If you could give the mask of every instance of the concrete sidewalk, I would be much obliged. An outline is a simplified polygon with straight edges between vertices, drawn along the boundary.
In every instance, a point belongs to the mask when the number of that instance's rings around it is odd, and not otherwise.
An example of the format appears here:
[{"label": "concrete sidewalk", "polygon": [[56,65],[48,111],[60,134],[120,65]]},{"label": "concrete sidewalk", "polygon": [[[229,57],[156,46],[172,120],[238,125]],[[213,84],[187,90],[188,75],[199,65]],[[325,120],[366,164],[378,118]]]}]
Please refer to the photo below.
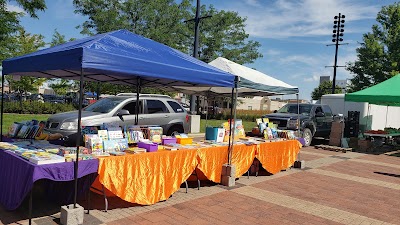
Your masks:
[{"label": "concrete sidewalk", "polygon": [[[183,187],[166,201],[148,206],[140,206],[122,201],[118,198],[109,198],[110,210],[106,212],[102,211],[105,205],[101,196],[93,194],[92,203],[93,210],[89,214],[85,214],[85,224],[210,224],[400,224],[400,158],[383,155],[370,155],[352,152],[342,153],[323,150],[317,150],[311,147],[301,149],[300,158],[306,161],[306,166],[305,170],[290,169],[271,176],[265,172],[257,177],[253,176],[244,176],[239,179],[235,187],[229,188],[203,181],[199,191],[193,182],[187,194]],[[59,207],[50,205],[47,203],[35,208],[33,223],[47,225],[59,223]],[[25,208],[10,213],[0,208],[0,224],[27,224]],[[83,201],[80,203],[85,206],[87,202]]]}]

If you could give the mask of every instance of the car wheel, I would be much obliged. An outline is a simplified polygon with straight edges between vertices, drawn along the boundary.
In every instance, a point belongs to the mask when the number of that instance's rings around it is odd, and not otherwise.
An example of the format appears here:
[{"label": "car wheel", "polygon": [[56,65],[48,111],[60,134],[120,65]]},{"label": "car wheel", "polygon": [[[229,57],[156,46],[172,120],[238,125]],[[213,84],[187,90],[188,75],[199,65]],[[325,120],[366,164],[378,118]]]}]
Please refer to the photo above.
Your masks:
[{"label": "car wheel", "polygon": [[182,126],[178,125],[172,125],[174,126],[170,127],[167,133],[168,136],[176,135],[184,132],[184,130]]},{"label": "car wheel", "polygon": [[309,147],[312,141],[313,136],[311,130],[307,128],[305,128],[303,132],[303,136],[305,143],[306,148],[308,145]]}]

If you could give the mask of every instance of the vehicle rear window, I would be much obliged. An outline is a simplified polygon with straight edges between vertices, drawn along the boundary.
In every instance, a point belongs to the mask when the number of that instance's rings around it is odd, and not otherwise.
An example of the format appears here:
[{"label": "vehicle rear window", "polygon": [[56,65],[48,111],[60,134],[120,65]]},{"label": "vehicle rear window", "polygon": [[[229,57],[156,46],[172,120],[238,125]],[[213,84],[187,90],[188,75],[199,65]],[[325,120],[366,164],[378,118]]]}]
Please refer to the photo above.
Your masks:
[{"label": "vehicle rear window", "polygon": [[185,111],[181,106],[179,103],[171,101],[168,101],[168,103],[174,111],[176,113],[183,113]]},{"label": "vehicle rear window", "polygon": [[123,98],[104,98],[100,100],[99,100],[85,108],[84,111],[88,111],[102,113],[107,113],[111,111],[112,110],[124,100]]},{"label": "vehicle rear window", "polygon": [[162,101],[156,100],[147,100],[147,108],[148,114],[163,113],[167,113],[169,112],[165,105]]},{"label": "vehicle rear window", "polygon": [[[128,110],[131,115],[135,115],[136,111],[136,101],[133,101],[128,103],[121,109]],[[139,114],[142,114],[142,101],[139,101]]]},{"label": "vehicle rear window", "polygon": [[326,105],[323,105],[322,107],[324,112],[326,116],[332,116],[332,112],[330,108]]}]

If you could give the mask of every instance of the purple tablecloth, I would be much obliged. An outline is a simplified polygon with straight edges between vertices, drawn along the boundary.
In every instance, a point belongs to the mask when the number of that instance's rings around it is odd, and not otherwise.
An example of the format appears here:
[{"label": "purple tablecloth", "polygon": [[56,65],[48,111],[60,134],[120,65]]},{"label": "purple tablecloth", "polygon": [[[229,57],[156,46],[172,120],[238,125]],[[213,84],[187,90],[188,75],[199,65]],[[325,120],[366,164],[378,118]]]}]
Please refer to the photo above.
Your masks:
[{"label": "purple tablecloth", "polygon": [[[46,179],[54,181],[69,181],[74,180],[74,166],[73,162],[59,163],[43,165],[36,165],[8,151],[0,150],[0,204],[8,210],[12,210],[17,209],[32,188],[35,181],[42,179]],[[78,178],[94,173],[97,173],[98,167],[98,162],[98,159],[79,161]]]}]

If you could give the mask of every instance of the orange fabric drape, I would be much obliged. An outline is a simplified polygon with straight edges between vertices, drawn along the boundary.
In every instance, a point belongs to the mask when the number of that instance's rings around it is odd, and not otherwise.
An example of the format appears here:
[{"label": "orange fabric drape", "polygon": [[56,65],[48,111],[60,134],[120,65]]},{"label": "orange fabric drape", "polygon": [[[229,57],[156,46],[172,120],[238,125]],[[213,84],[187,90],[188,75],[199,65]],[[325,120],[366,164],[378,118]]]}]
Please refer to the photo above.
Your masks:
[{"label": "orange fabric drape", "polygon": [[[228,146],[219,146],[217,147],[202,148],[197,150],[198,154],[198,169],[203,172],[206,177],[210,180],[217,183],[221,183],[222,165],[228,162]],[[242,176],[249,168],[254,160],[256,147],[255,145],[250,146],[242,145],[235,145],[233,149],[232,158],[232,164],[236,166],[236,177]]]},{"label": "orange fabric drape", "polygon": [[286,140],[288,141],[270,142],[262,143],[260,144],[256,154],[257,159],[261,162],[264,169],[273,174],[277,173],[284,169],[286,169],[293,165],[296,159],[301,147],[302,147],[299,141],[295,140]]},{"label": "orange fabric drape", "polygon": [[177,151],[164,151],[151,153],[135,154],[129,154],[122,156],[99,158],[99,180],[101,184],[117,196],[126,201],[146,205],[153,204],[160,201],[168,199],[172,194],[178,190],[183,182],[189,177],[196,167],[197,163],[196,150],[181,150]]}]

